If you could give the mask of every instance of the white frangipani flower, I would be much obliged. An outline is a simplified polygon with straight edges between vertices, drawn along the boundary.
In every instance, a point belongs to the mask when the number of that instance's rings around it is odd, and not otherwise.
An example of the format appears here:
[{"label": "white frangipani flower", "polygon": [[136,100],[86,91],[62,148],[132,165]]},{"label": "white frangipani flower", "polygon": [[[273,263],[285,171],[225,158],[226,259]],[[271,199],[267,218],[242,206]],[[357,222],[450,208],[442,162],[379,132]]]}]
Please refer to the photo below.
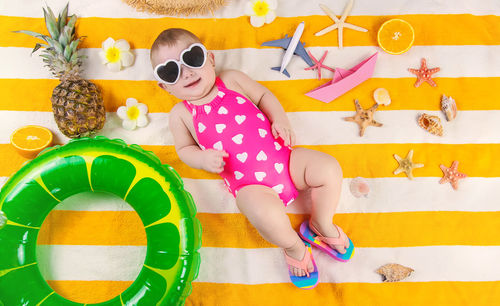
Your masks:
[{"label": "white frangipani flower", "polygon": [[261,27],[265,23],[270,24],[276,17],[275,11],[277,7],[277,0],[250,0],[246,3],[245,10],[245,14],[250,16],[250,22],[252,26],[257,27]]},{"label": "white frangipani flower", "polygon": [[145,127],[148,123],[147,115],[148,109],[146,105],[138,102],[135,98],[128,98],[126,101],[126,106],[120,106],[117,111],[117,115],[123,120],[122,124],[123,128],[129,130],[133,130],[137,127]]},{"label": "white frangipani flower", "polygon": [[99,53],[102,63],[111,71],[116,72],[120,71],[122,67],[131,66],[134,60],[134,56],[130,50],[130,46],[128,42],[124,39],[120,39],[116,41],[112,38],[108,37],[102,44],[102,49]]}]

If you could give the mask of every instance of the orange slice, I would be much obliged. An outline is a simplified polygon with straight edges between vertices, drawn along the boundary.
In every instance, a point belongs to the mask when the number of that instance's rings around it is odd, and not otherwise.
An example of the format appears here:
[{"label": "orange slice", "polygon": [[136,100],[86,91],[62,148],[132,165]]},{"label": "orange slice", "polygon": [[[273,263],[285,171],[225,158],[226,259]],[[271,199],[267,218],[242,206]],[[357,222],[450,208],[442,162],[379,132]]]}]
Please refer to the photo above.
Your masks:
[{"label": "orange slice", "polygon": [[390,19],[382,24],[378,31],[377,38],[379,46],[387,53],[396,55],[401,54],[409,50],[413,44],[415,36],[413,27],[409,23],[404,20],[400,19]]},{"label": "orange slice", "polygon": [[52,144],[53,138],[52,132],[46,128],[41,126],[29,125],[20,128],[13,132],[10,138],[11,143],[18,152],[21,155],[26,158],[33,158],[44,149]]}]

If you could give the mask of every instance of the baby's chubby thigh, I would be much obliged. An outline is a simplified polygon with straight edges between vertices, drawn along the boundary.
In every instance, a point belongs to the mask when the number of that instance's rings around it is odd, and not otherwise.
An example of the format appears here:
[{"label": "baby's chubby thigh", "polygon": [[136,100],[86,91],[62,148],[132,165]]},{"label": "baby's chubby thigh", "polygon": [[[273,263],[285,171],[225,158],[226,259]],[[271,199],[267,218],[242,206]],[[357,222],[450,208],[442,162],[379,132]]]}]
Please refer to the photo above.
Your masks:
[{"label": "baby's chubby thigh", "polygon": [[290,156],[289,169],[291,178],[295,186],[299,190],[305,190],[314,187],[322,186],[326,182],[336,181],[341,182],[343,176],[342,169],[338,161],[333,156],[319,151],[299,147],[293,149]]},{"label": "baby's chubby thigh", "polygon": [[293,244],[295,238],[295,233],[292,228],[288,217],[285,211],[285,206],[275,190],[267,186],[261,185],[247,185],[239,190],[236,197],[236,202],[239,209],[266,240],[281,247]]}]

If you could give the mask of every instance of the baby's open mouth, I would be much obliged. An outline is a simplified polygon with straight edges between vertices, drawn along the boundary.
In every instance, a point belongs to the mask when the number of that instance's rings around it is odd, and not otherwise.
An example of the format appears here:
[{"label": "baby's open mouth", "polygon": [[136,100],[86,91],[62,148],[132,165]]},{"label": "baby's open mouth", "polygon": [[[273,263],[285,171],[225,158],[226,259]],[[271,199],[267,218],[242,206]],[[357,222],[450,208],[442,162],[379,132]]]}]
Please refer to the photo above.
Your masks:
[{"label": "baby's open mouth", "polygon": [[184,86],[186,88],[194,87],[195,86],[200,82],[201,78],[198,79]]}]

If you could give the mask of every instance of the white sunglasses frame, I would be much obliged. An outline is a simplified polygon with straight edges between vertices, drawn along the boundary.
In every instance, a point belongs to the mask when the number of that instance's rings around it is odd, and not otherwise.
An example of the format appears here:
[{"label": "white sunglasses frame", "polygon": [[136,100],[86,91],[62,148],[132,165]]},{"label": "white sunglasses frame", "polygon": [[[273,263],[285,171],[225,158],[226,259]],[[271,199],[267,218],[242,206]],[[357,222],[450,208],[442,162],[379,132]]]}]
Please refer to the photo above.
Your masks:
[{"label": "white sunglasses frame", "polygon": [[[208,55],[208,52],[206,48],[203,44],[199,43],[193,43],[181,52],[180,56],[180,60],[172,59],[168,59],[163,63],[158,64],[154,69],[154,75],[157,81],[164,84],[173,85],[177,83],[180,78],[182,72],[181,69],[181,64],[182,64],[189,68],[194,69],[199,69],[203,67],[206,63]],[[196,46],[200,47],[203,50],[204,58],[202,65],[198,67],[194,67],[189,65],[183,61],[183,56],[185,52],[191,51],[191,49]],[[170,62],[175,62],[178,67],[178,72],[179,70],[177,77],[175,81],[171,83],[166,81],[159,77],[157,71],[161,66],[165,66],[165,65]]]}]

